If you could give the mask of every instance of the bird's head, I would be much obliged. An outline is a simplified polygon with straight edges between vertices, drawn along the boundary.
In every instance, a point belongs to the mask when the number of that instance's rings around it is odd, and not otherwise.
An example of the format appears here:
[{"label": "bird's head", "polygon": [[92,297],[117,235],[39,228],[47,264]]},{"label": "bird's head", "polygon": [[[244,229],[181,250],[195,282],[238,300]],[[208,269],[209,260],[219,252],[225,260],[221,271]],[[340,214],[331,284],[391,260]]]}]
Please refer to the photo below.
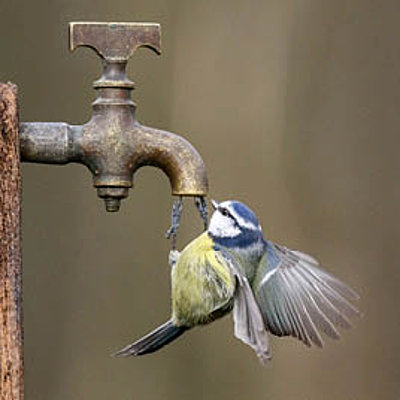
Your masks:
[{"label": "bird's head", "polygon": [[215,211],[212,216],[209,223],[208,232],[215,242],[226,247],[237,248],[243,249],[261,242],[263,237],[262,230],[257,218],[254,212],[244,204],[238,201],[230,200],[219,203],[212,199],[212,204]]}]

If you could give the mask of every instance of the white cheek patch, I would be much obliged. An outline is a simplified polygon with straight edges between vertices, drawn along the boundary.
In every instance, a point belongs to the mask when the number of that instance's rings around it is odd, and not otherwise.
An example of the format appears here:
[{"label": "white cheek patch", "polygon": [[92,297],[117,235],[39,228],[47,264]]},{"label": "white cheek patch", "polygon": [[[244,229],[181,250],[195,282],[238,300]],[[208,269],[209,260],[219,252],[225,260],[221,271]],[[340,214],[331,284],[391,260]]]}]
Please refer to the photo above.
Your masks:
[{"label": "white cheek patch", "polygon": [[208,230],[211,235],[218,237],[235,237],[239,235],[241,231],[235,224],[231,219],[223,216],[219,212],[215,212],[212,216]]}]

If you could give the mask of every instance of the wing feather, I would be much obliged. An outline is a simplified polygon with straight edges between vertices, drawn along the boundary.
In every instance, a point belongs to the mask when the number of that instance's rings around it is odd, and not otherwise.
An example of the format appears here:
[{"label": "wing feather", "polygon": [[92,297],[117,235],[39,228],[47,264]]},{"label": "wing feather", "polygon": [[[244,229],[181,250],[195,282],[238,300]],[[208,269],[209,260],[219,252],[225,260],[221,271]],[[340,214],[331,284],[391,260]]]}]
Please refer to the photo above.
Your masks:
[{"label": "wing feather", "polygon": [[306,308],[306,298],[303,294],[301,288],[296,281],[293,276],[292,271],[287,269],[283,272],[286,277],[286,284],[290,291],[297,304],[296,311],[296,315],[299,320],[303,323],[304,329],[304,333],[307,339],[306,341],[303,340],[306,344],[310,346],[312,342],[321,348],[322,344],[322,339],[310,315],[308,306]]},{"label": "wing feather", "polygon": [[323,341],[320,332],[322,332],[331,338],[336,339],[340,337],[337,327],[344,328],[351,328],[350,319],[359,316],[359,312],[350,301],[360,298],[357,293],[335,277],[320,269],[318,263],[314,258],[298,251],[292,251],[285,247],[266,241],[266,251],[252,286],[263,316],[266,328],[272,333],[278,336],[292,336],[299,339],[308,346],[314,345],[322,347]]},{"label": "wing feather", "polygon": [[269,348],[268,334],[265,328],[262,314],[249,283],[247,279],[234,259],[227,252],[220,250],[220,254],[228,263],[237,281],[236,291],[234,296],[233,315],[235,336],[254,349],[260,361],[264,364],[271,358]]}]

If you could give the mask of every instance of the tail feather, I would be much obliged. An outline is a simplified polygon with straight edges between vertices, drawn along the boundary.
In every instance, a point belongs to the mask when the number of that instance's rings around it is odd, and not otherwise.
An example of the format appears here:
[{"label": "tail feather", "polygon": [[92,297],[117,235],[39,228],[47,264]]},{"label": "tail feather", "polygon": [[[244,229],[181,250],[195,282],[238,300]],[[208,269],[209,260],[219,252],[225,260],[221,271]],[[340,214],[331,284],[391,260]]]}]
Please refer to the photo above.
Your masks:
[{"label": "tail feather", "polygon": [[130,356],[138,356],[154,352],[158,350],[183,334],[188,328],[180,326],[175,325],[171,319],[165,323],[154,330],[142,338],[133,343],[128,345],[120,350],[113,355],[121,357]]}]

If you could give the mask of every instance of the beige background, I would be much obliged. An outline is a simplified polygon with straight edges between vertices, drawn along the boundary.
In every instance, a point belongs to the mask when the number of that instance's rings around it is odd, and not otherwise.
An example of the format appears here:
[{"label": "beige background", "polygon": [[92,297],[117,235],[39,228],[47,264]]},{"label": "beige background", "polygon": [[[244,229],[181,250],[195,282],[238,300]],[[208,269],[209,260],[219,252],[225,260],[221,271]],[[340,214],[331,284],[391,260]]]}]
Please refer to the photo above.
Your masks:
[{"label": "beige background", "polygon": [[[370,400],[400,398],[399,227],[400,195],[400,132],[400,2],[396,0],[266,0],[262,1],[102,0],[0,1],[0,80],[11,80],[19,84],[22,121],[65,121],[82,124],[90,117],[91,83],[100,73],[98,58],[86,48],[69,55],[67,48],[67,22],[83,20],[156,21],[162,23],[163,53],[161,57],[142,49],[130,65],[130,75],[137,83],[138,116],[143,123],[184,134],[199,149],[208,167],[212,196],[220,200],[234,197],[249,203],[257,212],[269,238],[316,255],[330,271],[351,284],[363,295],[360,306],[366,315],[340,342],[328,342],[324,351],[310,350],[291,339],[272,339],[274,361],[263,369],[250,349],[233,338],[231,317],[194,331],[161,352],[143,359],[111,359],[110,353],[167,319],[169,311],[169,273],[166,261],[169,244],[164,238],[172,201],[166,176],[151,168],[141,170],[131,195],[117,215],[106,214],[92,187],[90,175],[82,166],[51,166],[23,165],[24,207],[23,217],[26,356],[26,391],[28,400],[107,399],[173,399]],[[192,202],[188,200],[179,242],[181,246],[200,232],[201,224],[193,212]]]}]

